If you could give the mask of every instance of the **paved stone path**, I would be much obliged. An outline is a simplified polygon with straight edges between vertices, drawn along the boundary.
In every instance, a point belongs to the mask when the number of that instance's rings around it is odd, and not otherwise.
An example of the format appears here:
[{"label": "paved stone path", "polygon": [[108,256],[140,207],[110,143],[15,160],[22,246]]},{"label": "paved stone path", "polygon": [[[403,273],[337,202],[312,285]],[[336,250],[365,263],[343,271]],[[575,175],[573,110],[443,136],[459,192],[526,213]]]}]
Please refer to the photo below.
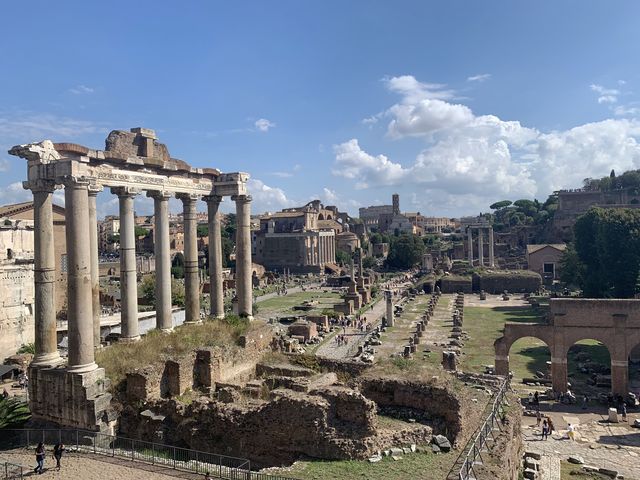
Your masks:
[{"label": "paved stone path", "polygon": [[[358,345],[364,341],[366,335],[354,328],[346,327],[345,332],[348,338],[348,343],[345,345],[338,345],[335,340],[335,335],[331,337],[319,347],[315,354],[318,356],[334,359],[343,359],[353,357],[357,352]],[[373,329],[381,322],[381,318],[384,314],[386,309],[385,300],[381,299],[374,305],[372,310],[370,309],[363,314],[367,319],[367,324],[371,324]],[[336,334],[344,332],[341,328]]]},{"label": "paved stone path", "polygon": [[561,473],[560,458],[550,455],[543,455],[540,461],[541,473],[540,480],[561,480]]},{"label": "paved stone path", "polygon": [[[528,417],[523,418],[523,439],[526,451],[536,451],[548,456],[551,462],[555,465],[573,455],[583,457],[586,464],[616,470],[627,479],[640,480],[640,432],[624,424],[613,424],[605,423],[603,416],[591,414],[583,418],[593,418],[585,423],[580,423],[576,428],[576,441],[569,440],[566,435],[566,425],[553,420],[559,430],[546,441],[541,440],[540,429],[535,427],[535,422]],[[544,477],[555,480],[560,479],[559,472],[556,477],[554,467],[550,474],[555,476]],[[575,416],[573,412],[568,415]]]}]

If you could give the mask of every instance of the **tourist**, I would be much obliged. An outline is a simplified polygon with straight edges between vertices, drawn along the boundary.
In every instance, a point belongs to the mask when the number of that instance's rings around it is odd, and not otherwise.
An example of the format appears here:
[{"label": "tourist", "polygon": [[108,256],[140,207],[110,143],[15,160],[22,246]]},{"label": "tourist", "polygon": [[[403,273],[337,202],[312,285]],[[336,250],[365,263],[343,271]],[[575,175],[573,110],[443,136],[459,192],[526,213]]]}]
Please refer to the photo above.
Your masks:
[{"label": "tourist", "polygon": [[530,406],[533,402],[533,395],[530,391],[528,397],[528,403]]},{"label": "tourist", "polygon": [[64,444],[60,443],[58,443],[54,446],[53,453],[54,457],[56,461],[56,469],[60,471],[61,465],[60,463],[63,453],[65,450]]},{"label": "tourist", "polygon": [[44,445],[41,441],[37,447],[35,452],[37,465],[34,470],[34,473],[41,474],[43,473],[45,457],[45,453],[46,454]]},{"label": "tourist", "polygon": [[539,408],[539,394],[537,390],[534,394],[534,405]]},{"label": "tourist", "polygon": [[552,419],[549,416],[548,421],[548,435],[552,435],[555,429]]},{"label": "tourist", "polygon": [[542,418],[541,414],[539,409],[538,408],[536,415],[536,427],[540,427],[540,425]]},{"label": "tourist", "polygon": [[206,472],[204,479],[205,480],[213,480],[213,478],[210,474],[209,472]]},{"label": "tourist", "polygon": [[572,424],[568,424],[567,433],[567,435],[570,440],[574,440],[575,438],[575,428]]},{"label": "tourist", "polygon": [[583,397],[582,406],[582,410],[586,410],[587,408],[588,398],[585,394]]},{"label": "tourist", "polygon": [[3,390],[2,397],[4,399],[8,398],[9,396],[9,394],[5,387]]},{"label": "tourist", "polygon": [[542,425],[542,440],[547,440],[548,434],[548,423],[546,418],[545,418]]},{"label": "tourist", "polygon": [[623,422],[627,422],[627,409],[626,402],[622,402],[622,418]]}]

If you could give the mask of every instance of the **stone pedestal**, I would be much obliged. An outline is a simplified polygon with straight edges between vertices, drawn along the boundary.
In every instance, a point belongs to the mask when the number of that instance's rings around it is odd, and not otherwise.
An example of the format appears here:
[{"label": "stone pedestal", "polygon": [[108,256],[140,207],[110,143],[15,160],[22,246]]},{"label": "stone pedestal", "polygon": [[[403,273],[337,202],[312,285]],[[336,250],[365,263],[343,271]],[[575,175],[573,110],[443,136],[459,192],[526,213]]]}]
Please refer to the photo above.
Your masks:
[{"label": "stone pedestal", "polygon": [[611,370],[612,392],[615,395],[620,395],[624,398],[628,393],[628,362],[624,360],[611,360]]},{"label": "stone pedestal", "polygon": [[393,306],[392,295],[390,291],[386,291],[385,293],[386,299],[386,310],[387,326],[392,327],[394,326],[394,317]]},{"label": "stone pedestal", "polygon": [[110,407],[111,396],[108,392],[109,382],[105,375],[103,368],[97,368],[89,372],[75,373],[69,371],[63,367],[38,367],[31,365],[28,370],[29,380],[29,403],[33,418],[37,422],[51,422],[61,426],[90,430],[110,434],[114,434],[116,414]]},{"label": "stone pedestal", "polygon": [[553,391],[556,393],[566,393],[567,391],[568,376],[567,369],[567,362],[566,358],[562,359],[552,357],[551,362],[551,372]]},{"label": "stone pedestal", "polygon": [[496,375],[507,376],[509,375],[509,356],[498,356],[497,354],[495,361],[495,371]]}]

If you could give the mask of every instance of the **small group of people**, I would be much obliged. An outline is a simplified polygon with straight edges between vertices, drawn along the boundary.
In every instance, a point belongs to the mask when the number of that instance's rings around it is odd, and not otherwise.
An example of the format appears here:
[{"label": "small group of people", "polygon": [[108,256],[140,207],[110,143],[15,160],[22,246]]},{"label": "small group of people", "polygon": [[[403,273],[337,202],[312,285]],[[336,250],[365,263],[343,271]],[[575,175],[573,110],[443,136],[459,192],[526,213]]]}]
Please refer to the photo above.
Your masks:
[{"label": "small group of people", "polygon": [[[44,472],[44,466],[46,454],[46,450],[43,442],[40,442],[36,448],[35,452],[37,465],[34,469],[34,473],[41,474]],[[53,456],[56,461],[56,469],[60,471],[61,465],[61,461],[63,453],[65,450],[65,446],[61,442],[54,444],[53,452]]]},{"label": "small group of people", "polygon": [[335,340],[338,346],[347,345],[348,343],[348,337],[344,334],[338,334],[340,335],[336,335]]},{"label": "small group of people", "polygon": [[28,388],[28,384],[29,380],[27,374],[25,373],[22,374],[21,373],[18,379],[18,383],[21,389],[24,390]]},{"label": "small group of people", "polygon": [[536,417],[537,417],[537,426],[540,427],[541,422],[542,424],[541,436],[542,440],[547,440],[550,435],[552,434],[555,429],[553,422],[551,418],[545,416],[543,420],[541,413],[538,409]]}]

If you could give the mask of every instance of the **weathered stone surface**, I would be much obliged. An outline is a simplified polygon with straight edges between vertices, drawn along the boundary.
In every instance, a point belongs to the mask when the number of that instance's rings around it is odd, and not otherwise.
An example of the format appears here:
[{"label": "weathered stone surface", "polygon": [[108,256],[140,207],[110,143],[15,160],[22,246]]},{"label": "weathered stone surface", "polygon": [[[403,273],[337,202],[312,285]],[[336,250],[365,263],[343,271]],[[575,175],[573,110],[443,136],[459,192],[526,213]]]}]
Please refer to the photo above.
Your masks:
[{"label": "weathered stone surface", "polygon": [[447,452],[451,450],[451,444],[447,438],[445,436],[441,435],[437,435],[432,438],[432,440],[433,444],[437,445],[443,452]]},{"label": "weathered stone surface", "polygon": [[571,456],[568,458],[568,462],[575,464],[583,464],[585,463],[583,458],[581,456],[575,455],[577,456]]}]

